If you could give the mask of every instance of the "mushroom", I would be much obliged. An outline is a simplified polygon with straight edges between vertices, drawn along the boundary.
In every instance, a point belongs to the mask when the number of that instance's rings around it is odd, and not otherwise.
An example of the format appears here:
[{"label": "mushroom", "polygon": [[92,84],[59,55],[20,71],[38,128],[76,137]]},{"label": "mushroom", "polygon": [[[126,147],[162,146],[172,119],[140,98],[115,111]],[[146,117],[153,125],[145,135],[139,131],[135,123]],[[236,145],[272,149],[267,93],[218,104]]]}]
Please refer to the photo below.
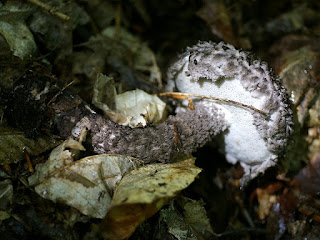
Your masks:
[{"label": "mushroom", "polygon": [[[221,42],[217,44],[210,42],[200,42],[192,47],[188,47],[185,53],[181,54],[179,59],[168,68],[168,81],[167,90],[172,91],[176,89],[181,92],[218,98],[227,100],[225,102],[216,100],[215,104],[224,111],[226,120],[229,126],[224,135],[223,149],[227,161],[233,164],[239,161],[245,173],[240,182],[244,183],[262,173],[269,167],[274,165],[286,146],[293,126],[290,104],[285,88],[281,85],[280,80],[265,63],[254,57],[250,53],[235,49],[232,45]],[[232,104],[236,101],[240,104]]]}]

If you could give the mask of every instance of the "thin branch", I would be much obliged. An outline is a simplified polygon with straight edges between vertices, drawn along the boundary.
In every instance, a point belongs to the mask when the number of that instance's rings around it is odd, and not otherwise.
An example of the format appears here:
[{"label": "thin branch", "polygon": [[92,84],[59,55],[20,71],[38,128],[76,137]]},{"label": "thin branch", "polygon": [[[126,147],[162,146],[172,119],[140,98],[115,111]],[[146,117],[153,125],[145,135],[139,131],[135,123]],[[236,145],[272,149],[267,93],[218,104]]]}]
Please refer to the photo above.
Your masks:
[{"label": "thin branch", "polygon": [[[263,111],[252,106],[248,105],[235,101],[227,99],[220,98],[209,96],[202,95],[196,94],[185,93],[177,92],[166,92],[157,94],[159,96],[170,96],[174,98],[179,98],[183,97],[187,99],[190,97],[195,97],[203,99],[209,99],[222,102],[229,103],[236,106],[246,108],[252,110],[261,114],[267,117],[268,115],[267,113]],[[190,101],[188,100],[189,101],[189,105],[190,105]]]},{"label": "thin branch", "polygon": [[120,35],[121,19],[121,6],[120,2],[117,6],[116,11],[115,26],[115,34],[114,36],[116,40],[119,40],[120,39]]},{"label": "thin branch", "polygon": [[29,2],[47,11],[51,14],[56,16],[65,21],[71,20],[70,19],[70,17],[56,10],[56,8],[50,6],[45,3],[44,3],[39,0],[26,0]]},{"label": "thin branch", "polygon": [[59,91],[47,104],[48,107],[53,101],[55,101],[56,98],[67,88],[74,83],[74,80],[72,81]]},{"label": "thin branch", "polygon": [[267,231],[265,229],[259,228],[243,227],[245,228],[241,228],[229,230],[219,234],[215,233],[214,232],[215,237],[219,237],[218,238],[231,235],[238,235],[242,233],[246,233],[253,232],[257,234],[266,234]]}]

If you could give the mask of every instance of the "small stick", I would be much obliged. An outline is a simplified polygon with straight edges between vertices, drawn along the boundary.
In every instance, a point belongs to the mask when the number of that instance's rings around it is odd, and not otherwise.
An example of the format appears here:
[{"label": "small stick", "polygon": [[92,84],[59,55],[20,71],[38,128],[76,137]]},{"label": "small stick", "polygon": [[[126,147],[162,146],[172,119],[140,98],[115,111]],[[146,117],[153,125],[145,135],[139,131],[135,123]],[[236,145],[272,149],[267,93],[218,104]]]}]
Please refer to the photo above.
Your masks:
[{"label": "small stick", "polygon": [[308,217],[312,217],[312,219],[318,222],[320,222],[320,216],[318,215],[314,212],[309,211],[307,210],[299,209],[299,212]]},{"label": "small stick", "polygon": [[39,0],[26,0],[29,2],[47,11],[51,14],[56,16],[65,21],[71,20],[70,19],[70,17],[58,11],[53,7],[50,6],[45,3],[44,3]]},{"label": "small stick", "polygon": [[116,10],[115,23],[115,36],[114,36],[116,40],[119,40],[120,39],[120,35],[121,19],[121,6],[120,2],[117,6]]},{"label": "small stick", "polygon": [[63,88],[49,101],[47,105],[48,106],[61,94],[64,90],[74,83],[74,80],[72,81]]},{"label": "small stick", "polygon": [[[217,101],[224,102],[232,104],[236,106],[247,108],[251,110],[255,111],[267,117],[268,115],[267,113],[263,111],[248,105],[238,102],[231,100],[220,98],[208,96],[203,95],[186,93],[176,92],[166,92],[157,94],[159,96],[169,96],[180,99],[184,97],[186,99],[188,99],[188,97],[197,97],[203,99],[211,99]],[[188,100],[188,101],[190,105],[190,100]]]},{"label": "small stick", "polygon": [[[177,99],[187,99],[188,103],[188,107],[190,110],[194,110],[194,106],[191,98],[187,96],[183,95],[171,94],[170,96]],[[161,96],[160,94],[159,96]]]},{"label": "small stick", "polygon": [[24,227],[28,232],[32,232],[32,227],[24,221],[21,217],[14,213],[11,213],[10,215],[23,226],[24,226]]},{"label": "small stick", "polygon": [[25,157],[28,167],[30,173],[34,173],[34,169],[30,159],[30,157],[27,150],[26,149],[26,148],[23,149]]}]

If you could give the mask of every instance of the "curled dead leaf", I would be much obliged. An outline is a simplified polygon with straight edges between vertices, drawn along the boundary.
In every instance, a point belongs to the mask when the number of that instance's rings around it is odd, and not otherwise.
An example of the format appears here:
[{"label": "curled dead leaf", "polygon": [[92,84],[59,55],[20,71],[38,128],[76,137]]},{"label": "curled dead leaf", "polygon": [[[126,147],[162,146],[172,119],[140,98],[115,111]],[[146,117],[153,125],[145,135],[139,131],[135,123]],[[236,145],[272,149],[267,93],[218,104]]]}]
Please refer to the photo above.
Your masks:
[{"label": "curled dead leaf", "polygon": [[166,109],[165,111],[166,104],[157,96],[149,94],[139,89],[125,92],[121,94],[117,94],[115,84],[113,78],[100,74],[97,75],[97,79],[94,86],[94,92],[92,102],[94,105],[103,111],[105,116],[118,124],[134,128],[159,123],[166,117]]}]

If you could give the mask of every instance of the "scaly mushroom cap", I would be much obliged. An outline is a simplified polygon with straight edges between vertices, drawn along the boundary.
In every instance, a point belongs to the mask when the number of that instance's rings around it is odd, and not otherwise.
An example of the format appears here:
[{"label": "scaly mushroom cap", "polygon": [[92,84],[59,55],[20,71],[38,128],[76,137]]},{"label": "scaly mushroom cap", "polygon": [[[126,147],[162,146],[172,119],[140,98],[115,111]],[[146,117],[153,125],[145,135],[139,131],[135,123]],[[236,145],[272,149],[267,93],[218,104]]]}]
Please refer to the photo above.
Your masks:
[{"label": "scaly mushroom cap", "polygon": [[285,89],[281,84],[278,77],[268,68],[267,64],[255,58],[249,53],[235,49],[232,45],[221,42],[217,44],[210,42],[199,42],[197,45],[187,48],[186,52],[180,55],[180,59],[171,66],[168,71],[168,84],[167,89],[172,92],[175,88],[182,92],[216,97],[231,100],[248,105],[267,113],[267,117],[258,112],[223,102],[216,102],[225,112],[229,126],[228,130],[225,134],[225,144],[224,149],[227,161],[235,164],[238,160],[245,170],[245,174],[242,180],[244,182],[256,176],[267,168],[275,164],[278,156],[283,150],[287,143],[288,138],[292,131],[292,112],[290,108],[290,103]]}]

